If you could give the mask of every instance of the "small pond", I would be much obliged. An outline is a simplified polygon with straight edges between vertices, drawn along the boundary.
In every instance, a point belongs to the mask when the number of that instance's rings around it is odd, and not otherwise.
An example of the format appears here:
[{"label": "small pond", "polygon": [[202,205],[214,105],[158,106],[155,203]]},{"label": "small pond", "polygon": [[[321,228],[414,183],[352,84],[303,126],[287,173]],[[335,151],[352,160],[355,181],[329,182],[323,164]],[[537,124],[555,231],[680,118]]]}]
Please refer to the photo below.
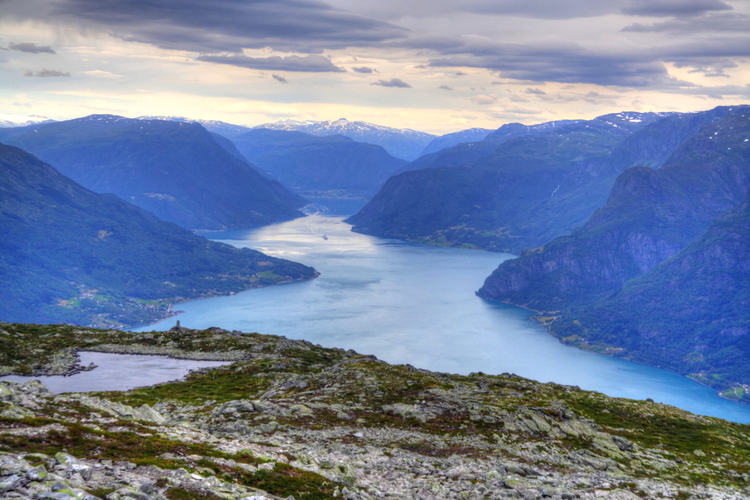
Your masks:
[{"label": "small pond", "polygon": [[229,364],[228,362],[176,359],[160,356],[103,353],[97,352],[80,352],[81,363],[84,367],[94,362],[97,368],[70,376],[46,376],[30,377],[13,375],[0,377],[0,380],[9,380],[19,382],[25,382],[31,380],[41,380],[53,393],[109,391],[123,391],[137,387],[153,385],[183,378],[192,370]]}]

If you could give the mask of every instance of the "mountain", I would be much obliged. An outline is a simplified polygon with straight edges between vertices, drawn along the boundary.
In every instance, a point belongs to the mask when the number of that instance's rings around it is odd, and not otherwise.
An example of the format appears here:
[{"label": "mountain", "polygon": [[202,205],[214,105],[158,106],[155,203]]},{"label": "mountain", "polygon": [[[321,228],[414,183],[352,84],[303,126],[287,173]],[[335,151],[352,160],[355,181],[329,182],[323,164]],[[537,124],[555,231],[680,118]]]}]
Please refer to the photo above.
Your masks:
[{"label": "mountain", "polygon": [[93,115],[85,118],[19,129],[19,134],[5,139],[5,143],[19,147],[34,154],[87,188],[97,192],[113,193],[134,204],[152,212],[162,219],[192,229],[214,229],[257,226],[302,216],[297,209],[307,202],[290,193],[277,182],[266,179],[251,166],[227,150],[200,124],[158,120],[138,120],[109,115]]},{"label": "mountain", "polygon": [[33,156],[15,147],[0,145],[0,283],[0,320],[42,323],[61,322],[108,326],[130,326],[151,322],[169,315],[172,303],[205,296],[232,293],[254,287],[316,277],[315,270],[303,265],[267,256],[259,252],[211,242],[171,223],[161,221],[153,215],[114,196],[96,194],[84,188]]},{"label": "mountain", "polygon": [[[447,157],[449,165],[410,171],[393,176],[367,206],[348,220],[357,232],[433,244],[516,252],[541,245],[582,225],[595,210],[606,203],[607,196],[619,172],[616,167],[619,163],[612,153],[623,140],[660,121],[665,115],[654,113],[620,113],[600,117],[593,120],[568,124],[542,132],[510,138],[488,138],[481,142],[463,144],[438,154],[433,162]],[[525,133],[520,123],[516,133]],[[469,154],[473,159],[460,163]],[[401,169],[410,168],[421,159]],[[504,131],[510,135],[514,133],[512,129]]]},{"label": "mountain", "polygon": [[[460,166],[493,153],[500,145],[512,138],[533,135],[554,130],[561,127],[579,122],[581,120],[563,120],[528,126],[518,123],[505,124],[496,130],[484,134],[484,138],[471,141],[461,142],[451,147],[447,147],[436,152],[426,153],[396,171],[397,174],[408,171],[429,168],[435,168],[451,166]],[[474,130],[485,130],[483,129],[470,129]]]},{"label": "mountain", "polygon": [[624,500],[659,499],[737,500],[748,497],[748,425],[693,414],[656,402],[611,397],[575,387],[537,382],[510,374],[446,374],[383,361],[351,350],[326,348],[301,340],[213,328],[203,330],[175,327],[168,331],[146,333],[52,325],[4,324],[0,324],[0,373],[30,374],[69,373],[85,368],[73,353],[86,350],[149,354],[198,360],[221,359],[232,364],[194,371],[184,379],[125,391],[53,394],[38,380],[20,383],[0,379],[0,447],[3,451],[0,478],[7,498],[105,498],[218,500],[223,499],[269,500],[478,499]]},{"label": "mountain", "polygon": [[55,121],[42,116],[23,116],[0,114],[0,128],[13,128],[45,123],[49,123]]},{"label": "mountain", "polygon": [[352,122],[342,118],[334,121],[305,121],[285,120],[260,125],[254,128],[303,132],[312,135],[317,136],[342,135],[355,141],[378,145],[384,148],[388,153],[397,158],[404,159],[409,161],[417,158],[430,141],[436,137],[435,135],[408,129],[399,129],[382,126],[360,121]]},{"label": "mountain", "polygon": [[501,263],[478,292],[479,296],[545,311],[542,316],[558,318],[548,326],[555,335],[579,346],[622,356],[694,376],[709,385],[725,388],[734,384],[750,384],[748,329],[750,322],[750,234],[748,201],[750,182],[750,107],[739,107],[717,122],[707,125],[673,153],[662,168],[630,167],[618,178],[607,205],[595,212],[585,226],[540,248],[524,252],[519,258]]},{"label": "mountain", "polygon": [[473,128],[447,134],[435,138],[427,144],[420,154],[422,156],[440,151],[440,150],[452,147],[461,143],[481,141],[485,139],[492,130],[481,128]]},{"label": "mountain", "polygon": [[245,133],[253,129],[252,128],[240,125],[231,124],[226,122],[215,120],[193,119],[183,117],[165,116],[142,116],[135,119],[150,121],[152,120],[171,121],[183,123],[198,123],[210,132],[231,139],[235,136]]},{"label": "mountain", "polygon": [[657,265],[647,273],[625,283],[616,293],[593,304],[576,309],[552,329],[558,336],[585,339],[588,344],[615,348],[619,355],[689,375],[712,387],[729,388],[724,396],[750,403],[750,392],[745,391],[750,382],[750,279],[750,192],[742,204],[713,222],[706,232],[673,257]]},{"label": "mountain", "polygon": [[657,170],[646,167],[630,167],[619,176],[613,188],[606,206],[596,211],[584,226],[539,248],[525,251],[519,258],[503,262],[478,292],[482,297],[545,311],[564,309],[589,302],[617,290],[624,282],[647,272],[656,265],[679,252],[708,227],[712,220],[741,202],[750,183],[750,147],[746,141],[750,128],[748,122],[750,107],[731,112],[715,123],[707,125],[673,153],[665,166]]},{"label": "mountain", "polygon": [[[503,140],[530,135],[534,135],[555,130],[565,126],[572,125],[583,122],[585,120],[557,120],[534,125],[526,125],[519,123],[513,123],[505,124],[496,130],[488,134],[484,139],[491,140]],[[624,119],[631,123],[639,123],[640,116],[635,115],[632,117],[626,114],[613,115],[613,119],[618,120]]]},{"label": "mountain", "polygon": [[270,176],[297,193],[307,196],[371,198],[391,174],[407,162],[389,155],[382,147],[371,144],[356,142],[349,138],[338,135],[319,137],[299,132],[263,129],[255,129],[232,139],[240,152]]}]

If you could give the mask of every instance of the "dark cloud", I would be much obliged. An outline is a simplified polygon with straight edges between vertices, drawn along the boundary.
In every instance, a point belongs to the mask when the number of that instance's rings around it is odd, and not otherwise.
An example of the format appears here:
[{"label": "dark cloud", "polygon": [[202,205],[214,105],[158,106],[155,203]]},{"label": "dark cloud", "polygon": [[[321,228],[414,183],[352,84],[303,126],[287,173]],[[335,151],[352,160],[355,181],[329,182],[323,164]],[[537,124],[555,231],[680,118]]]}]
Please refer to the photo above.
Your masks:
[{"label": "dark cloud", "polygon": [[684,17],[695,16],[714,11],[721,11],[732,10],[731,6],[719,0],[631,0],[628,5],[622,8],[622,13],[630,15],[652,17]]},{"label": "dark cloud", "polygon": [[437,88],[439,89],[451,91],[453,90],[453,88],[447,85],[442,85]]},{"label": "dark cloud", "polygon": [[524,92],[525,94],[540,95],[546,95],[546,92],[538,88],[527,88]]},{"label": "dark cloud", "polygon": [[702,32],[717,32],[726,33],[731,32],[750,33],[750,17],[742,14],[734,13],[722,13],[720,14],[711,14],[703,16],[675,19],[649,25],[645,25],[640,23],[635,23],[622,29],[622,31],[629,32],[664,32],[682,34],[687,35]]},{"label": "dark cloud", "polygon": [[368,67],[352,67],[351,69],[356,72],[361,73],[369,74],[370,73],[376,72],[377,71],[373,69]]},{"label": "dark cloud", "polygon": [[56,0],[51,15],[79,22],[85,27],[96,25],[107,28],[115,35],[126,40],[152,44],[163,48],[208,53],[224,52],[239,53],[242,48],[257,48],[270,47],[280,50],[319,53],[326,49],[365,45],[406,36],[407,29],[364,16],[335,9],[320,1],[312,0],[167,0]]},{"label": "dark cloud", "polygon": [[750,57],[750,37],[726,36],[704,37],[684,43],[637,49],[610,49],[596,52],[562,40],[553,42],[530,44],[499,43],[486,39],[442,36],[438,38],[413,38],[404,43],[414,48],[431,49],[443,55],[428,61],[431,67],[469,67],[482,68],[498,72],[502,78],[533,82],[587,83],[608,86],[666,88],[692,85],[669,76],[664,62],[675,62],[688,65],[695,59],[697,67],[704,68],[711,60],[718,61],[719,66],[725,66],[724,60]]},{"label": "dark cloud", "polygon": [[490,105],[495,103],[499,98],[495,95],[477,95],[468,99],[476,104],[481,105]]},{"label": "dark cloud", "polygon": [[387,81],[385,80],[380,80],[377,82],[371,83],[371,85],[383,86],[384,87],[407,88],[411,88],[411,85],[397,78],[393,78]]},{"label": "dark cloud", "polygon": [[304,72],[342,72],[347,71],[342,68],[335,66],[328,58],[318,55],[308,55],[303,57],[297,56],[289,56],[285,57],[275,56],[260,58],[249,57],[239,54],[225,54],[221,55],[203,55],[196,58],[201,61],[224,64],[253,69]]},{"label": "dark cloud", "polygon": [[695,58],[683,60],[677,59],[673,61],[674,67],[683,68],[692,68],[688,73],[702,73],[707,77],[730,77],[724,71],[738,67],[737,63],[729,59],[715,59],[709,58],[705,59]]},{"label": "dark cloud", "polygon": [[469,12],[503,16],[513,16],[548,19],[567,19],[596,17],[620,13],[630,15],[649,17],[681,17],[698,15],[708,12],[731,10],[731,6],[719,0],[577,0],[573,2],[565,2],[558,0],[470,0],[462,2],[460,8],[449,2],[444,3],[443,9],[458,9]]},{"label": "dark cloud", "polygon": [[455,71],[455,76],[465,76],[468,74],[462,71],[457,71],[456,73]]},{"label": "dark cloud", "polygon": [[57,54],[50,46],[39,46],[34,43],[24,42],[20,43],[16,43],[10,42],[8,46],[10,50],[20,51],[22,52],[38,54],[39,53],[44,53]]},{"label": "dark cloud", "polygon": [[558,43],[543,45],[531,45],[483,42],[479,43],[457,42],[450,50],[442,49],[445,56],[430,60],[429,65],[435,67],[478,67],[500,72],[503,78],[541,82],[553,81],[564,83],[590,83],[602,85],[634,86],[639,87],[664,84],[669,78],[663,63],[651,54],[625,53],[603,54],[592,53],[575,44]]},{"label": "dark cloud", "polygon": [[43,70],[37,71],[28,70],[22,75],[25,77],[69,77],[72,75],[68,72],[56,70],[41,69]]},{"label": "dark cloud", "polygon": [[285,84],[289,82],[283,76],[275,74],[272,74],[272,78],[280,82]]},{"label": "dark cloud", "polygon": [[577,0],[573,2],[565,2],[558,0],[474,0],[463,3],[460,8],[466,11],[484,14],[499,15],[515,15],[525,17],[549,19],[566,19],[592,17],[609,14],[617,11],[618,2],[594,0]]}]

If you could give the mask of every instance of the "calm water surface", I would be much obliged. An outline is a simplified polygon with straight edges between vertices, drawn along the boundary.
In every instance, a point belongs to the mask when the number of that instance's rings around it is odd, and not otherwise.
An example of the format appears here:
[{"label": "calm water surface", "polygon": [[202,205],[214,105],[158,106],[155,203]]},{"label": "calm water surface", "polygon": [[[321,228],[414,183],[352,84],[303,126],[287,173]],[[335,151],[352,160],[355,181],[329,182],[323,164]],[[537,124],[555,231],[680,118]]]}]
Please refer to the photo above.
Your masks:
[{"label": "calm water surface", "polygon": [[53,393],[104,391],[123,391],[137,387],[157,384],[183,378],[191,370],[204,367],[213,367],[228,364],[224,362],[185,360],[158,356],[116,354],[92,352],[80,352],[81,364],[87,367],[91,362],[98,366],[94,370],[80,373],[69,377],[59,376],[33,377],[11,376],[0,377],[0,379],[21,382],[25,382],[29,380],[41,380]]},{"label": "calm water surface", "polygon": [[[486,301],[473,295],[494,268],[511,255],[458,249],[437,248],[352,233],[336,212],[318,204],[309,217],[257,229],[209,233],[209,237],[240,247],[250,247],[277,257],[287,258],[315,267],[322,275],[314,280],[246,291],[232,296],[203,299],[179,305],[181,325],[201,329],[213,326],[303,339],[329,347],[339,347],[373,355],[392,363],[406,363],[431,370],[463,374],[480,371],[491,374],[509,372],[543,382],[551,381],[601,392],[613,396],[641,399],[650,398],[698,413],[740,422],[750,422],[750,407],[718,398],[713,391],[688,379],[666,371],[578,350],[561,344],[528,318],[528,310]],[[175,324],[174,318],[139,330],[166,330]]]}]

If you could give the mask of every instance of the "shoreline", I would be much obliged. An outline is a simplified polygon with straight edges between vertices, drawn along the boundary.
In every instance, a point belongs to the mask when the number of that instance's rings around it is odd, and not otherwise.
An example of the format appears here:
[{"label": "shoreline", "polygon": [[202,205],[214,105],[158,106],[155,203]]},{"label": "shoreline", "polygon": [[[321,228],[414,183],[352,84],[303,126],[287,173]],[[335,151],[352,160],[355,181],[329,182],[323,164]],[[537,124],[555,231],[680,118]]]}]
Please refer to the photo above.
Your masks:
[{"label": "shoreline", "polygon": [[688,375],[662,367],[654,366],[634,359],[601,352],[591,349],[587,349],[577,344],[571,344],[563,342],[561,338],[556,335],[552,332],[549,324],[544,324],[533,316],[543,315],[545,312],[509,302],[496,300],[480,296],[476,291],[477,296],[485,300],[512,306],[534,313],[527,319],[536,323],[544,328],[547,334],[558,340],[562,345],[573,347],[579,350],[605,356],[621,359],[641,365],[666,371],[683,377],[716,391],[716,395],[722,399],[740,404],[744,406],[750,406],[750,402],[745,402],[723,396],[723,391],[734,387],[728,387],[722,390],[703,382]]},{"label": "shoreline", "polygon": [[[288,280],[266,285],[252,286],[237,292],[223,293],[207,294],[192,298],[183,300],[178,300],[168,306],[171,310],[176,306],[203,299],[218,297],[224,297],[233,295],[251,290],[286,284],[312,280],[317,278],[322,274],[318,270],[312,278],[304,278]],[[172,313],[150,322],[131,326],[122,325],[117,327],[109,327],[112,328],[119,328],[130,331],[135,328],[140,328],[159,323],[170,318],[175,317],[185,312],[180,310],[177,310]],[[91,327],[95,329],[100,327]]]}]

